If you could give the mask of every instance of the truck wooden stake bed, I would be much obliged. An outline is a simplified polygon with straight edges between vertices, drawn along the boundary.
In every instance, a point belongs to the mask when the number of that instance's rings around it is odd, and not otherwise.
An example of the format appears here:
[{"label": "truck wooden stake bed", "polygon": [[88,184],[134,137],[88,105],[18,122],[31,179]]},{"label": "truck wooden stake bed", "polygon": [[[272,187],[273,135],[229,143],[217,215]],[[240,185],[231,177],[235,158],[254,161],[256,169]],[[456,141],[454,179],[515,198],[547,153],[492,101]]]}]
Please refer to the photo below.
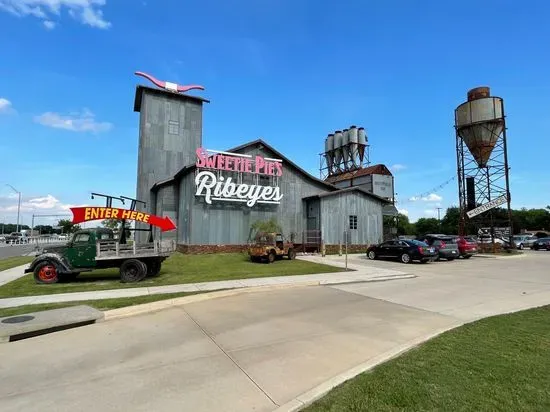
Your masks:
[{"label": "truck wooden stake bed", "polygon": [[137,282],[142,280],[147,276],[156,276],[160,273],[162,262],[175,251],[175,241],[161,241],[157,240],[146,244],[122,244],[114,238],[114,232],[110,229],[102,228],[77,230],[65,246],[47,248],[35,258],[25,273],[33,272],[36,283],[50,284],[65,280],[73,280],[79,273],[99,269],[119,267],[121,282]]}]

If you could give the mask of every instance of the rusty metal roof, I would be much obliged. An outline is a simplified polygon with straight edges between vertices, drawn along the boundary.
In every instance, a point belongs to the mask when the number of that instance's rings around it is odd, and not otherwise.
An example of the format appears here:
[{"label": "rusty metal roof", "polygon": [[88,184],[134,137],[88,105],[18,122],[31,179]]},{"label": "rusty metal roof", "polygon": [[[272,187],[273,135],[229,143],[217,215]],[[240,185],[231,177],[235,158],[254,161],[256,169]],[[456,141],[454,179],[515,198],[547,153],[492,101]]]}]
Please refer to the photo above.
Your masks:
[{"label": "rusty metal roof", "polygon": [[371,166],[355,170],[354,171],[344,172],[337,175],[332,175],[324,180],[329,183],[333,183],[358,177],[363,176],[375,174],[393,176],[389,169],[385,165],[381,164]]}]

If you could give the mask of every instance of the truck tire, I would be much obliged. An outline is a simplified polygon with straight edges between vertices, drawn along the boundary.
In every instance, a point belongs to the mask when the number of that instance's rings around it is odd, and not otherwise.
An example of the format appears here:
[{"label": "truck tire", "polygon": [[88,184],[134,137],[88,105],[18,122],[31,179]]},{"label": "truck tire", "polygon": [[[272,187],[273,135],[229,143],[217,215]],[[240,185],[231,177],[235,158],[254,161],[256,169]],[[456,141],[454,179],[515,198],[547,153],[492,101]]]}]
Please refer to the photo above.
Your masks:
[{"label": "truck tire", "polygon": [[290,260],[294,260],[296,257],[296,253],[294,249],[292,248],[291,247],[288,251],[288,259]]},{"label": "truck tire", "polygon": [[159,275],[160,273],[162,263],[158,260],[151,260],[146,264],[147,268],[147,276],[151,277],[155,277]]},{"label": "truck tire", "polygon": [[270,251],[267,258],[267,263],[273,263],[275,261],[276,257],[276,255],[274,251]]},{"label": "truck tire", "polygon": [[147,266],[142,262],[136,259],[129,259],[124,261],[120,267],[120,272],[121,282],[125,283],[129,283],[138,282],[142,280],[146,277],[147,273]]},{"label": "truck tire", "polygon": [[59,282],[59,275],[56,267],[53,263],[48,261],[38,263],[33,272],[35,282],[39,284],[51,284]]}]

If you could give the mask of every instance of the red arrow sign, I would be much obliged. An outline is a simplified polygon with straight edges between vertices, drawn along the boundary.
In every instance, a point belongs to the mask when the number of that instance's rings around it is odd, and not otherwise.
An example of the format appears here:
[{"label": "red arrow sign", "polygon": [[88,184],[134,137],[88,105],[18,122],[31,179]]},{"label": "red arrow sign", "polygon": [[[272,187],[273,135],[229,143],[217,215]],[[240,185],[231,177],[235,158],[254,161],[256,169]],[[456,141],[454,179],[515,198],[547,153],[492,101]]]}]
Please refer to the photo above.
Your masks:
[{"label": "red arrow sign", "polygon": [[88,221],[108,219],[128,220],[132,220],[152,225],[160,228],[164,232],[176,229],[176,226],[172,220],[168,217],[161,217],[141,212],[118,208],[98,207],[76,207],[71,209],[73,216],[72,223],[76,224]]}]

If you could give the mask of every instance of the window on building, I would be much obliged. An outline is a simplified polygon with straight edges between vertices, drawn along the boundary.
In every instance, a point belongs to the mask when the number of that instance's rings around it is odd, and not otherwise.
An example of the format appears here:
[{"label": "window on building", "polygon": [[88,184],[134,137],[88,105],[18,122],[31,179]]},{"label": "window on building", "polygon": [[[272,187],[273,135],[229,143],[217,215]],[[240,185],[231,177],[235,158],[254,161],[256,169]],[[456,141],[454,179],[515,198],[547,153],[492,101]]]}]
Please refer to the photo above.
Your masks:
[{"label": "window on building", "polygon": [[357,216],[355,215],[350,215],[349,218],[349,229],[352,230],[356,230],[357,228]]}]

